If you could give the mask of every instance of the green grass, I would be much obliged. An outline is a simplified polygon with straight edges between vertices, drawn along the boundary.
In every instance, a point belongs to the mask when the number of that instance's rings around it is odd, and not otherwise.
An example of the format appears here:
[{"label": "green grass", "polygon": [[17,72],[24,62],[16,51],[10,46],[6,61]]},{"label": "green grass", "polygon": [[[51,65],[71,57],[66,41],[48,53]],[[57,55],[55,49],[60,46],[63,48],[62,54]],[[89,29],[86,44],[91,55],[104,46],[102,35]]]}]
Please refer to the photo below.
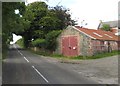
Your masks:
[{"label": "green grass", "polygon": [[62,55],[56,54],[51,54],[47,52],[42,52],[44,51],[37,52],[30,50],[31,51],[34,53],[39,54],[37,55],[49,56],[53,58],[64,59],[78,60],[82,60],[89,59],[87,60],[92,59],[96,59],[108,57],[116,55],[120,55],[120,52],[118,51],[113,51],[109,53],[108,52],[104,53],[100,53],[93,56],[81,56],[71,57],[67,57]]},{"label": "green grass", "polygon": [[27,49],[31,52],[39,55],[48,56],[52,55],[51,54],[47,52],[43,51],[38,51],[40,52],[36,51],[33,51],[35,50]]},{"label": "green grass", "polygon": [[64,56],[59,54],[53,54],[49,56],[52,56],[50,57],[57,58],[68,58]]},{"label": "green grass", "polygon": [[93,56],[83,56],[85,57],[81,56],[73,57],[70,59],[96,59],[108,57],[116,55],[120,55],[120,51],[113,51],[109,53],[108,52],[104,53],[100,53]]}]

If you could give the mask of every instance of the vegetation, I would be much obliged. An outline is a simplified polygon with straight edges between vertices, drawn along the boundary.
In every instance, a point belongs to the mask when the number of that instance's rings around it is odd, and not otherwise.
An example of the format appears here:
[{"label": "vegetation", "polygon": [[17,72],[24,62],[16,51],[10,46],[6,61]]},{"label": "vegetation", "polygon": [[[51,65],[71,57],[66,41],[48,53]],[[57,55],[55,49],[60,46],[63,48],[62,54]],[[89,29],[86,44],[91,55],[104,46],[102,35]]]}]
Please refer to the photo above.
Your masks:
[{"label": "vegetation", "polygon": [[54,30],[52,31],[47,34],[46,35],[45,39],[42,39],[38,38],[32,41],[31,42],[31,47],[37,47],[47,49],[53,51],[56,49],[57,44],[56,39],[61,32],[61,30]]},{"label": "vegetation", "polygon": [[52,54],[48,52],[43,51],[39,51],[35,52],[36,51],[30,51],[32,52],[40,55],[47,56],[55,58],[64,59],[78,60],[87,60],[94,59],[98,59],[106,57],[108,57],[116,55],[120,55],[120,52],[118,51],[113,51],[109,53],[108,52],[104,53],[100,53],[93,56],[81,56],[71,57],[67,57],[62,55],[56,54]]},{"label": "vegetation", "polygon": [[30,4],[26,6],[25,5],[25,9],[23,13],[22,17],[20,17],[18,23],[19,21],[17,28],[18,26],[22,29],[20,29],[16,31],[15,30],[15,34],[21,35],[24,39],[24,45],[27,49],[32,43],[34,46],[33,40],[46,39],[47,37],[46,35],[54,30],[56,30],[56,31],[65,29],[68,25],[73,24],[71,25],[75,25],[75,21],[71,19],[71,15],[69,14],[67,9],[61,6],[51,7],[51,8],[49,7],[48,9],[48,5],[44,2],[35,2]]},{"label": "vegetation", "polygon": [[45,39],[37,39],[33,41],[32,40],[31,45],[33,47],[37,47],[41,48],[45,46]]},{"label": "vegetation", "polygon": [[23,10],[24,6],[24,3],[16,2],[14,2],[10,3],[12,2],[6,3],[8,2],[3,2],[2,5],[2,48],[3,58],[5,58],[7,53],[8,44],[9,44],[11,40],[12,42],[12,33],[16,30],[18,29],[15,29],[19,27],[16,27],[17,20],[20,16],[21,13],[22,15],[22,12],[19,14],[15,14],[15,10],[18,9],[22,11]]},{"label": "vegetation", "polygon": [[56,47],[57,47],[57,43],[56,39],[61,32],[61,30],[54,30],[52,31],[47,34],[45,39],[46,43],[46,47],[45,48],[51,51],[55,51]]},{"label": "vegetation", "polygon": [[[5,55],[7,48],[9,44],[13,37],[12,38],[12,33],[17,34],[15,35],[20,35],[24,38],[22,39],[20,39],[17,43],[23,47],[27,47],[26,48],[33,46],[31,47],[42,47],[51,51],[54,51],[57,45],[56,40],[57,37],[61,32],[64,29],[69,25],[75,25],[76,23],[77,22],[71,19],[71,15],[69,14],[69,10],[65,8],[62,6],[50,7],[44,2],[35,2],[30,4],[26,6],[25,3],[15,2],[4,2],[2,5],[2,19],[3,17],[2,26],[3,30],[2,35],[3,39],[2,40],[3,44],[2,47],[3,51],[3,55]],[[112,52],[110,53],[98,54],[98,55],[90,57],[84,57],[89,59],[94,58],[94,59],[108,56],[115,55],[118,53],[116,52]],[[108,25],[103,25],[103,30],[109,31],[110,30],[110,26]],[[74,57],[74,59],[79,59],[84,58],[80,56],[77,57]],[[15,10],[19,10],[19,13],[17,14],[16,15]],[[40,54],[46,54],[47,52],[44,51]],[[48,53],[47,56],[48,55],[52,55]],[[51,56],[55,56],[57,55],[53,55]],[[57,56],[62,56],[60,55],[59,55]],[[38,53],[40,53],[39,51]]]},{"label": "vegetation", "polygon": [[105,57],[108,57],[116,55],[120,55],[120,52],[118,51],[111,51],[113,52],[100,53],[93,56],[88,56],[82,57],[84,56],[78,56],[71,59],[97,59]]},{"label": "vegetation", "polygon": [[101,29],[106,31],[110,31],[111,29],[109,24],[103,24],[102,28]]},{"label": "vegetation", "polygon": [[[39,47],[43,46],[44,43],[44,41],[47,46],[45,48],[53,50],[55,49],[55,46],[52,47],[52,45],[56,45],[55,39],[60,32],[60,31],[64,29],[69,25],[74,25],[76,24],[74,20],[71,19],[71,15],[69,14],[69,10],[65,8],[62,6],[50,7],[44,2],[36,2],[29,4],[26,7],[25,3],[19,2],[7,2],[3,3],[2,17],[3,23],[2,21],[3,26],[3,30],[2,34],[3,38],[3,52],[6,52],[8,46],[13,37],[12,36],[13,33],[17,35],[20,35],[24,38],[20,40],[19,39],[18,44],[22,44],[20,43],[23,42],[25,48],[27,48],[33,46],[39,46]],[[20,12],[16,14],[15,11],[15,10],[17,10]],[[55,38],[50,38],[50,36]],[[50,35],[51,34],[53,35]],[[48,43],[49,42],[51,43]]]},{"label": "vegetation", "polygon": [[22,48],[24,48],[24,43],[23,45],[24,42],[22,41],[24,41],[22,37],[21,39],[20,39],[15,43],[17,44]]}]

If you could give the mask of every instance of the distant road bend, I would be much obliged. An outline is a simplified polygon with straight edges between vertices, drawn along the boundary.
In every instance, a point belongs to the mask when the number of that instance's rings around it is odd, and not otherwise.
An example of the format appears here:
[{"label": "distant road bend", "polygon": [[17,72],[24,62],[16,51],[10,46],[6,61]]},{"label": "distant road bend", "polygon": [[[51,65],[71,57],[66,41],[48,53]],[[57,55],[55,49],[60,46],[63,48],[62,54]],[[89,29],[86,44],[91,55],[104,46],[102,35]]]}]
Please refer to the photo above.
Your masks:
[{"label": "distant road bend", "polygon": [[3,66],[2,64],[3,71],[2,69],[3,77],[3,84],[97,84],[97,83],[80,75],[80,74],[64,66],[64,64],[57,62],[58,63],[51,62],[44,58],[23,49],[19,48],[19,46],[15,44],[11,45],[10,46],[8,56],[8,58],[3,61]]}]

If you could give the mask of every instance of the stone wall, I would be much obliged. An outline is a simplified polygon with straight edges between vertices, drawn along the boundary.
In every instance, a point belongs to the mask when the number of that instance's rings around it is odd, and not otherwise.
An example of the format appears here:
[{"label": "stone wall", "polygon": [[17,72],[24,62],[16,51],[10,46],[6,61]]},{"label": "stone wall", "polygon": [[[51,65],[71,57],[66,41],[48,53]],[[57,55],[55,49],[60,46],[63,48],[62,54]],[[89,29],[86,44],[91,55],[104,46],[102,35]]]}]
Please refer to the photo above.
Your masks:
[{"label": "stone wall", "polygon": [[62,33],[61,33],[57,39],[57,48],[55,52],[55,53],[60,54],[62,54],[62,37],[73,36],[77,36],[78,40],[78,55],[87,56],[89,56],[93,54],[92,50],[91,49],[91,38],[90,38],[82,33],[78,31],[71,27],[66,28]]},{"label": "stone wall", "polygon": [[108,41],[96,40],[92,40],[92,45],[93,55],[98,53],[107,52],[109,51],[108,48],[108,43],[110,43],[110,51],[115,50],[118,50],[118,45],[116,41]]},{"label": "stone wall", "polygon": [[[57,41],[57,48],[55,52],[55,53],[60,54],[62,54],[62,37],[73,36],[77,36],[78,38],[78,42],[79,40],[79,32],[71,27],[70,25],[69,27],[68,27],[58,36]],[[78,47],[81,47],[79,45],[78,43]],[[79,53],[79,48],[78,51]]]},{"label": "stone wall", "polygon": [[118,43],[115,41],[110,41],[110,43],[112,50],[118,50]]},{"label": "stone wall", "polygon": [[79,36],[80,40],[79,38],[80,51],[80,55],[85,56],[90,56],[94,53],[93,52],[91,48],[91,38],[80,32],[79,31]]},{"label": "stone wall", "polygon": [[111,49],[113,50],[117,50],[118,49],[118,45],[116,41],[109,41],[95,40],[90,38],[90,37],[79,31],[70,26],[68,27],[61,33],[57,39],[57,48],[55,52],[55,53],[60,54],[62,54],[62,37],[75,36],[77,36],[78,40],[78,55],[83,56],[91,56],[97,54],[97,53],[106,52],[108,51],[108,42],[110,42]]}]

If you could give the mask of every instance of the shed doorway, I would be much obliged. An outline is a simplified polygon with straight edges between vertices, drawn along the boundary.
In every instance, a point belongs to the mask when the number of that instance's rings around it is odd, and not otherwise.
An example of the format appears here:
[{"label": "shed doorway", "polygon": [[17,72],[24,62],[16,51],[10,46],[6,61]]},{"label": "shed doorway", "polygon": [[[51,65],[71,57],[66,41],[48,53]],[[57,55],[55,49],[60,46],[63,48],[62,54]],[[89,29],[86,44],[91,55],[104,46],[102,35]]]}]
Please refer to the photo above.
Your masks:
[{"label": "shed doorway", "polygon": [[78,56],[78,43],[77,36],[64,36],[66,37],[62,37],[62,54],[65,56]]}]

